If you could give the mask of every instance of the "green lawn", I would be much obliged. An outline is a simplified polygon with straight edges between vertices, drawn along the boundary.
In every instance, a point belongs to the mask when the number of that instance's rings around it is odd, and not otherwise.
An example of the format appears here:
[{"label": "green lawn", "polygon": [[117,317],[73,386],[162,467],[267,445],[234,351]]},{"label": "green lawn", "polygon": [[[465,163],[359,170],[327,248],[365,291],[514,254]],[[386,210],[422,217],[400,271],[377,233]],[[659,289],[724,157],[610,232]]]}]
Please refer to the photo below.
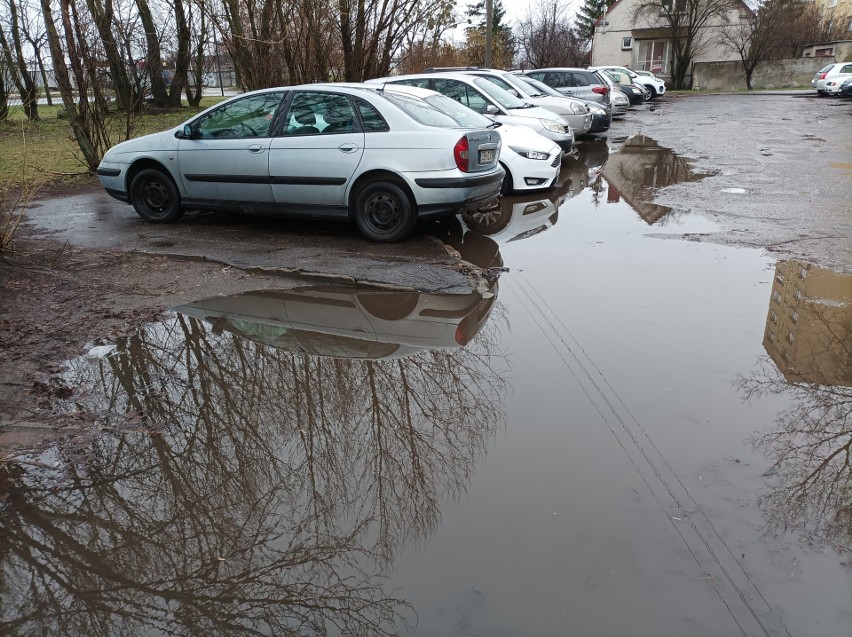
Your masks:
[{"label": "green lawn", "polygon": [[[40,120],[33,122],[27,120],[20,107],[10,107],[10,117],[0,123],[0,184],[18,184],[33,180],[51,182],[89,178],[78,147],[66,119],[57,118],[62,106],[42,106],[38,107]],[[171,128],[190,118],[196,113],[224,99],[220,97],[204,97],[200,110],[186,107],[172,111],[145,114],[136,119],[134,137]],[[117,143],[122,140],[118,132],[122,122],[117,121],[112,143]]]}]

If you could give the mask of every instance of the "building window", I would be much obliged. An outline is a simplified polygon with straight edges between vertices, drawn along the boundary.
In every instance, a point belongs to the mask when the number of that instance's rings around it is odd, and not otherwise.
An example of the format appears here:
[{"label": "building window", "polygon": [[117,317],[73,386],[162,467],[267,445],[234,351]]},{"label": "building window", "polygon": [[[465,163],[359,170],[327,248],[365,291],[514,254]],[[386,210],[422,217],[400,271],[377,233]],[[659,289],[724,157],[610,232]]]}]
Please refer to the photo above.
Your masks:
[{"label": "building window", "polygon": [[670,63],[670,42],[667,40],[648,40],[637,42],[638,50],[637,61],[639,69],[649,71],[659,75],[668,75]]},{"label": "building window", "polygon": [[774,311],[770,310],[770,318],[771,322],[776,323],[777,323],[777,315]]},{"label": "building window", "polygon": [[792,331],[788,331],[787,337],[787,341],[790,343],[793,343],[795,339],[795,336],[793,332]]},{"label": "building window", "polygon": [[777,281],[782,284],[783,284],[784,280],[784,274],[780,272],[777,272],[776,275],[776,281]]},{"label": "building window", "polygon": [[837,0],[829,0],[828,7],[831,8],[836,7],[837,3]]},{"label": "building window", "polygon": [[773,290],[772,295],[772,300],[777,303],[781,303],[781,297],[780,293],[776,290]]},{"label": "building window", "polygon": [[806,278],[807,274],[807,268],[804,266],[800,266],[799,273],[799,277],[803,279]]},{"label": "building window", "polygon": [[800,289],[796,288],[795,294],[795,298],[798,300],[801,300],[804,296],[804,295]]},{"label": "building window", "polygon": [[768,331],[767,334],[767,339],[771,342],[775,342],[775,336],[774,332],[770,331]]},{"label": "building window", "polygon": [[815,49],[815,57],[829,57],[833,56],[833,48],[823,48],[821,49]]},{"label": "building window", "polygon": [[791,320],[793,323],[797,323],[798,321],[799,316],[797,311],[792,311],[790,316]]},{"label": "building window", "polygon": [[632,37],[623,37],[622,40],[622,44],[621,46],[622,50],[628,50],[632,49],[633,39]]}]

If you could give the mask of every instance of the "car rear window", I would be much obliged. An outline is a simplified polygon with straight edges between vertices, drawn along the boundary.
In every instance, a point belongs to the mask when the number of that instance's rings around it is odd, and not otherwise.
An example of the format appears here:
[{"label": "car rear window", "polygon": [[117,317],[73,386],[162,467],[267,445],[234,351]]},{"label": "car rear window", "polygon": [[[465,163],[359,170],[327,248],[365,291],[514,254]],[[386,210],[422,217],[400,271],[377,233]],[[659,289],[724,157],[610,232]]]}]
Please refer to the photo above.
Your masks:
[{"label": "car rear window", "polygon": [[383,95],[389,101],[402,110],[416,121],[424,125],[442,128],[457,128],[459,125],[454,119],[423,101],[416,98],[400,94],[393,94],[386,91]]}]

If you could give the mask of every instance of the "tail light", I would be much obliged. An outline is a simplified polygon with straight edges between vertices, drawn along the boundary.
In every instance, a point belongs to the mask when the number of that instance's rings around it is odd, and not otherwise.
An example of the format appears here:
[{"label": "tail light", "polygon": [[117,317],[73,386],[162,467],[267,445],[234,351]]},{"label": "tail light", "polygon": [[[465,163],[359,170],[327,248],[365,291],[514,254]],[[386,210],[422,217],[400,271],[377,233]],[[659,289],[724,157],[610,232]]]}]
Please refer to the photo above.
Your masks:
[{"label": "tail light", "polygon": [[463,346],[467,345],[471,338],[471,332],[469,328],[470,320],[470,314],[459,323],[455,332],[455,339],[458,345]]},{"label": "tail light", "polygon": [[825,72],[820,74],[818,79],[820,79],[821,80],[826,78],[827,74],[827,72]]},{"label": "tail light", "polygon": [[469,168],[469,145],[467,137],[464,136],[458,140],[454,147],[454,156],[457,167],[464,172],[468,172]]},{"label": "tail light", "polygon": [[592,87],[592,91],[597,94],[605,95],[607,94],[609,89],[606,87],[598,86]]}]

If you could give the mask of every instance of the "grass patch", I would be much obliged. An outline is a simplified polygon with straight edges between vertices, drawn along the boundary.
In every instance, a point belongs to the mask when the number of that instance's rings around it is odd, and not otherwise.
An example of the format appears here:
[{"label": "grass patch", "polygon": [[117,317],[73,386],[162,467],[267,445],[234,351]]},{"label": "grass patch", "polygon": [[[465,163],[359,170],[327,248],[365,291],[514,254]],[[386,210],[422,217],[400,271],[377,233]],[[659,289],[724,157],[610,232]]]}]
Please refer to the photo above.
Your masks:
[{"label": "grass patch", "polygon": [[[3,151],[0,155],[0,184],[20,185],[25,181],[26,175],[36,171],[48,182],[67,181],[88,178],[87,169],[72,133],[67,119],[58,117],[64,110],[61,105],[39,105],[40,121],[29,122],[20,107],[10,107],[10,117],[0,123],[0,147]],[[140,116],[135,123],[135,137],[172,128],[201,111],[225,99],[220,97],[204,97],[198,109],[185,106],[179,109],[153,110]],[[116,131],[122,126],[119,120],[116,124]],[[115,137],[116,143],[120,140],[116,133]]]}]

